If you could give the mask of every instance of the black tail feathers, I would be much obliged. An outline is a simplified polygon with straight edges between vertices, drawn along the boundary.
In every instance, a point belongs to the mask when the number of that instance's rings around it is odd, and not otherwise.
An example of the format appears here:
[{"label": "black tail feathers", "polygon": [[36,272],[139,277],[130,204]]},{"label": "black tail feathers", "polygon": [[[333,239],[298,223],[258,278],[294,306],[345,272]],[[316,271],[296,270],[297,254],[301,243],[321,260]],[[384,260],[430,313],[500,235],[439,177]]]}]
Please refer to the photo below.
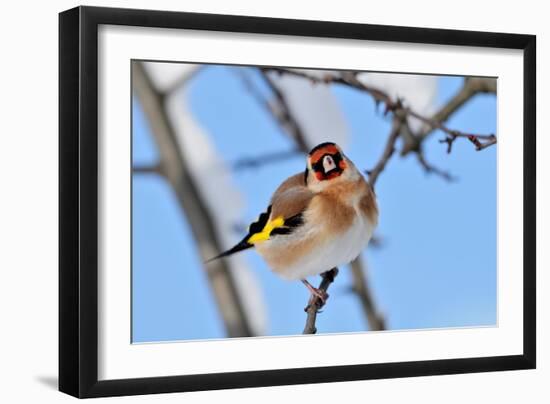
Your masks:
[{"label": "black tail feathers", "polygon": [[258,220],[254,222],[249,226],[248,233],[240,242],[230,249],[206,261],[205,263],[208,263],[217,259],[225,257],[231,255],[249,248],[253,247],[253,244],[247,243],[251,236],[257,233],[262,232],[269,219],[272,207],[271,204],[264,213],[260,214]]},{"label": "black tail feathers", "polygon": [[221,258],[232,255],[236,253],[247,249],[253,247],[253,244],[251,244],[247,242],[248,236],[247,237],[240,241],[240,242],[230,249],[206,261],[205,263],[208,263],[218,259]]}]

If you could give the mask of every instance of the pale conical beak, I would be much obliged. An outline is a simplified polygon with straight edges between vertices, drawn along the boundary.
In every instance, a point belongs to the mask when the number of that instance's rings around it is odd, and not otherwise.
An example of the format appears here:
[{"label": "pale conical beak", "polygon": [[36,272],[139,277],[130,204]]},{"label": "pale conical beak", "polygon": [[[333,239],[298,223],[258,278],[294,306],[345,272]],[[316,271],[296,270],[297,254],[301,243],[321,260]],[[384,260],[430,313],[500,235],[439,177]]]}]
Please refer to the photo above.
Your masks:
[{"label": "pale conical beak", "polygon": [[331,156],[325,156],[323,160],[323,169],[325,173],[327,173],[336,168],[336,166],[334,160]]}]

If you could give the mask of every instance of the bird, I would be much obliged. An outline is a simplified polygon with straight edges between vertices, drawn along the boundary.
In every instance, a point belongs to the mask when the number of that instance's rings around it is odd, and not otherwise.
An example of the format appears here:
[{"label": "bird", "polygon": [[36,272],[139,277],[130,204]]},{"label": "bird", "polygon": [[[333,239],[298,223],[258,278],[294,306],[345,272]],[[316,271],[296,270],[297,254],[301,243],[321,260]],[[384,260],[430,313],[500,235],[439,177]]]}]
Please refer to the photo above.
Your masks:
[{"label": "bird", "polygon": [[312,148],[308,154],[305,171],[291,176],[281,183],[272,196],[267,208],[248,228],[248,234],[236,245],[206,262],[226,257],[247,249],[254,248],[274,273],[287,280],[299,280],[311,291],[310,304],[319,299],[323,305],[328,297],[326,292],[311,285],[306,278],[326,273],[335,267],[347,264],[356,258],[367,246],[378,223],[378,207],[375,192],[358,169],[337,144],[330,142],[324,142]]}]

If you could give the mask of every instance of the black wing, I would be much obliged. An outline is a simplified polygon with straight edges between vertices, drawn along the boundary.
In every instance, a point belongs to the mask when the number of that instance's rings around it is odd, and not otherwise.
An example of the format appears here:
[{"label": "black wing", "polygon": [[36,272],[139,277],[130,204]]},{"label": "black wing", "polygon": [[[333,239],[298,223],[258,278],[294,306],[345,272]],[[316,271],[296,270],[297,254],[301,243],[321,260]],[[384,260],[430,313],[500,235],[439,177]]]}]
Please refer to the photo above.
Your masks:
[{"label": "black wing", "polygon": [[284,220],[284,226],[276,228],[271,231],[270,235],[286,235],[290,234],[298,228],[304,224],[303,213],[298,214],[293,216],[289,218]]}]

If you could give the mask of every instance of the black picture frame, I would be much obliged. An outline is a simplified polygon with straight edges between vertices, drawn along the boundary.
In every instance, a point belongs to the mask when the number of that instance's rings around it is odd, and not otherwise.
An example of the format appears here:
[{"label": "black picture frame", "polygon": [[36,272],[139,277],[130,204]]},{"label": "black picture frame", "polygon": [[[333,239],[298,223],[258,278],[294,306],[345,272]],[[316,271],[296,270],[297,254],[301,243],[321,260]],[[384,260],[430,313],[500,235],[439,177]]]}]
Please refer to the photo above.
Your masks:
[{"label": "black picture frame", "polygon": [[[143,10],[84,7],[77,7],[59,14],[59,287],[59,390],[79,398],[284,385],[494,371],[535,368],[536,364],[536,168],[535,154],[536,86],[536,36],[526,35],[313,21]],[[169,28],[351,39],[517,49],[523,51],[524,69],[523,110],[524,117],[523,214],[524,219],[523,240],[524,257],[523,270],[523,351],[521,355],[324,367],[288,369],[98,381],[98,116],[98,28],[99,24]]]}]

